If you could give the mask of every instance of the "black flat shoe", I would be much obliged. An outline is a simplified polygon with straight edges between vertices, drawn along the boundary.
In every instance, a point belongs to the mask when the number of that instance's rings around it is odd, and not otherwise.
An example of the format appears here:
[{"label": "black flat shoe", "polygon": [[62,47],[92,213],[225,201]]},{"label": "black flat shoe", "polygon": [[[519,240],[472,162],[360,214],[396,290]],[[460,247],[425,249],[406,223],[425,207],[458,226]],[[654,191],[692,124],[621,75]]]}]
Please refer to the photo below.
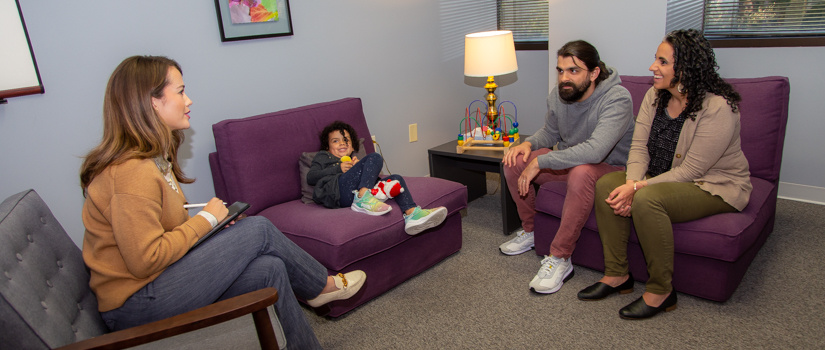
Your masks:
[{"label": "black flat shoe", "polygon": [[621,318],[626,319],[646,319],[654,316],[663,311],[669,312],[675,309],[677,305],[677,300],[676,291],[674,290],[662,303],[659,307],[652,307],[647,305],[642,297],[640,297],[635,301],[621,309],[619,312]]},{"label": "black flat shoe", "polygon": [[600,282],[598,282],[578,292],[577,296],[579,300],[588,301],[594,301],[603,299],[612,294],[617,292],[621,294],[626,294],[632,292],[634,287],[634,280],[632,274],[628,273],[628,280],[616,287],[612,287],[607,284]]}]

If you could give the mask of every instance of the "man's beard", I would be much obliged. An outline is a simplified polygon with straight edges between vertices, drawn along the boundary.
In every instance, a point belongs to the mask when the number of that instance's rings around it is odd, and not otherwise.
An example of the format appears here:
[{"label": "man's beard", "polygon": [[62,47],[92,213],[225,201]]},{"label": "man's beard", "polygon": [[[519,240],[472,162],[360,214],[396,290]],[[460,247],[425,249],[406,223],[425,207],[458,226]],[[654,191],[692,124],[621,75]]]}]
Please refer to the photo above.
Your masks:
[{"label": "man's beard", "polygon": [[[573,82],[559,83],[558,88],[559,95],[562,100],[569,102],[575,102],[582,98],[582,97],[590,87],[591,83],[590,79],[586,79],[584,83],[580,86],[576,86]],[[572,90],[566,90],[562,88],[566,86],[569,86],[573,88]]]}]

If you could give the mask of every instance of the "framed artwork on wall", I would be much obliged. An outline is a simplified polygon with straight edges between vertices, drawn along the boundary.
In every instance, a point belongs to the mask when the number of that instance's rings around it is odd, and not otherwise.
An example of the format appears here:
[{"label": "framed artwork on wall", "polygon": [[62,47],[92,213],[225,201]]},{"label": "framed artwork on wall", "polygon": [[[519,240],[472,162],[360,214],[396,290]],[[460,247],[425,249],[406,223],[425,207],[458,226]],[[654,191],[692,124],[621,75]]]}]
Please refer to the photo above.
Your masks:
[{"label": "framed artwork on wall", "polygon": [[293,35],[291,19],[289,8],[289,0],[215,0],[216,10],[222,42]]}]

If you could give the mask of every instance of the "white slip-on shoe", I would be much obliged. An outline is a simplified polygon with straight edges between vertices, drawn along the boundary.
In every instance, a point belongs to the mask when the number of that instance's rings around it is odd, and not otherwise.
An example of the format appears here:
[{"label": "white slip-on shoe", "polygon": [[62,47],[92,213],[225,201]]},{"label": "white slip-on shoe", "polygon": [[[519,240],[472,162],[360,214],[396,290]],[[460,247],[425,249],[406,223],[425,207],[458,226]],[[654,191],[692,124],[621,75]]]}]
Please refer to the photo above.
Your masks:
[{"label": "white slip-on shoe", "polygon": [[348,299],[357,293],[363,285],[366,279],[366,275],[364,271],[360,270],[356,270],[345,274],[340,273],[332,278],[338,290],[332,292],[320,294],[316,298],[306,301],[311,307],[315,308],[336,300]]}]

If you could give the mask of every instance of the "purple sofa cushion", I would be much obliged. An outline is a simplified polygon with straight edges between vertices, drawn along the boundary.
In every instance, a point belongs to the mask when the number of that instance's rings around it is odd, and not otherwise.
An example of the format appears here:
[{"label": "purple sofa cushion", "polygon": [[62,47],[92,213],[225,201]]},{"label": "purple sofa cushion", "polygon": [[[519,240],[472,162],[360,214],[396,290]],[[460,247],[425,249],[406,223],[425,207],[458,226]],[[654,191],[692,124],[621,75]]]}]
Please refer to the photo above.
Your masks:
[{"label": "purple sofa cushion", "polygon": [[[674,249],[676,253],[693,255],[731,262],[736,260],[752,246],[768,218],[757,216],[758,212],[768,200],[775,187],[771,182],[755,177],[750,177],[754,188],[748,205],[741,213],[726,213],[714,215],[688,222],[673,224],[674,234]],[[551,214],[555,216],[560,215],[564,201],[566,190],[566,182],[550,182],[544,184],[540,187],[538,197],[542,199],[535,202],[537,211]],[[595,214],[591,213],[584,227],[598,233]],[[633,230],[629,241],[638,245],[638,240]]]},{"label": "purple sofa cushion", "polygon": [[[278,204],[301,198],[301,184],[299,172],[299,159],[302,152],[313,152],[321,149],[317,132],[335,120],[341,120],[353,126],[360,137],[370,137],[360,98],[346,98],[340,100],[310,105],[292,109],[240,119],[231,119],[222,121],[213,125],[217,156],[214,165],[219,165],[222,183],[215,182],[216,186],[224,185],[228,196],[225,200],[231,202],[240,200],[251,204],[248,214],[253,215],[265,209]],[[374,147],[370,141],[363,146],[368,154],[374,152]],[[272,116],[283,116],[287,118],[272,118]],[[272,142],[273,138],[280,142]],[[271,131],[278,130],[277,134]]]},{"label": "purple sofa cushion", "polygon": [[[370,216],[354,212],[349,208],[329,209],[317,204],[305,204],[296,199],[264,210],[257,214],[268,218],[288,237],[329,269],[339,271],[351,264],[399,245],[413,238],[405,233],[400,209],[393,199],[387,201],[393,208],[391,212],[382,216]],[[425,208],[444,206],[448,208],[450,215],[466,206],[466,190],[463,185],[451,181],[429,177],[403,177],[416,204]],[[420,234],[437,234],[441,232],[426,231]]]},{"label": "purple sofa cushion", "polygon": [[765,77],[761,78],[737,79],[725,79],[732,84],[743,99],[740,103],[741,127],[740,135],[742,142],[742,149],[749,163],[751,175],[774,183],[778,182],[780,170],[789,101],[789,80],[785,77]]},{"label": "purple sofa cushion", "polygon": [[624,87],[630,92],[634,108],[633,115],[637,116],[639,111],[641,102],[644,96],[652,85],[652,76],[624,76],[620,76],[622,86]]}]

